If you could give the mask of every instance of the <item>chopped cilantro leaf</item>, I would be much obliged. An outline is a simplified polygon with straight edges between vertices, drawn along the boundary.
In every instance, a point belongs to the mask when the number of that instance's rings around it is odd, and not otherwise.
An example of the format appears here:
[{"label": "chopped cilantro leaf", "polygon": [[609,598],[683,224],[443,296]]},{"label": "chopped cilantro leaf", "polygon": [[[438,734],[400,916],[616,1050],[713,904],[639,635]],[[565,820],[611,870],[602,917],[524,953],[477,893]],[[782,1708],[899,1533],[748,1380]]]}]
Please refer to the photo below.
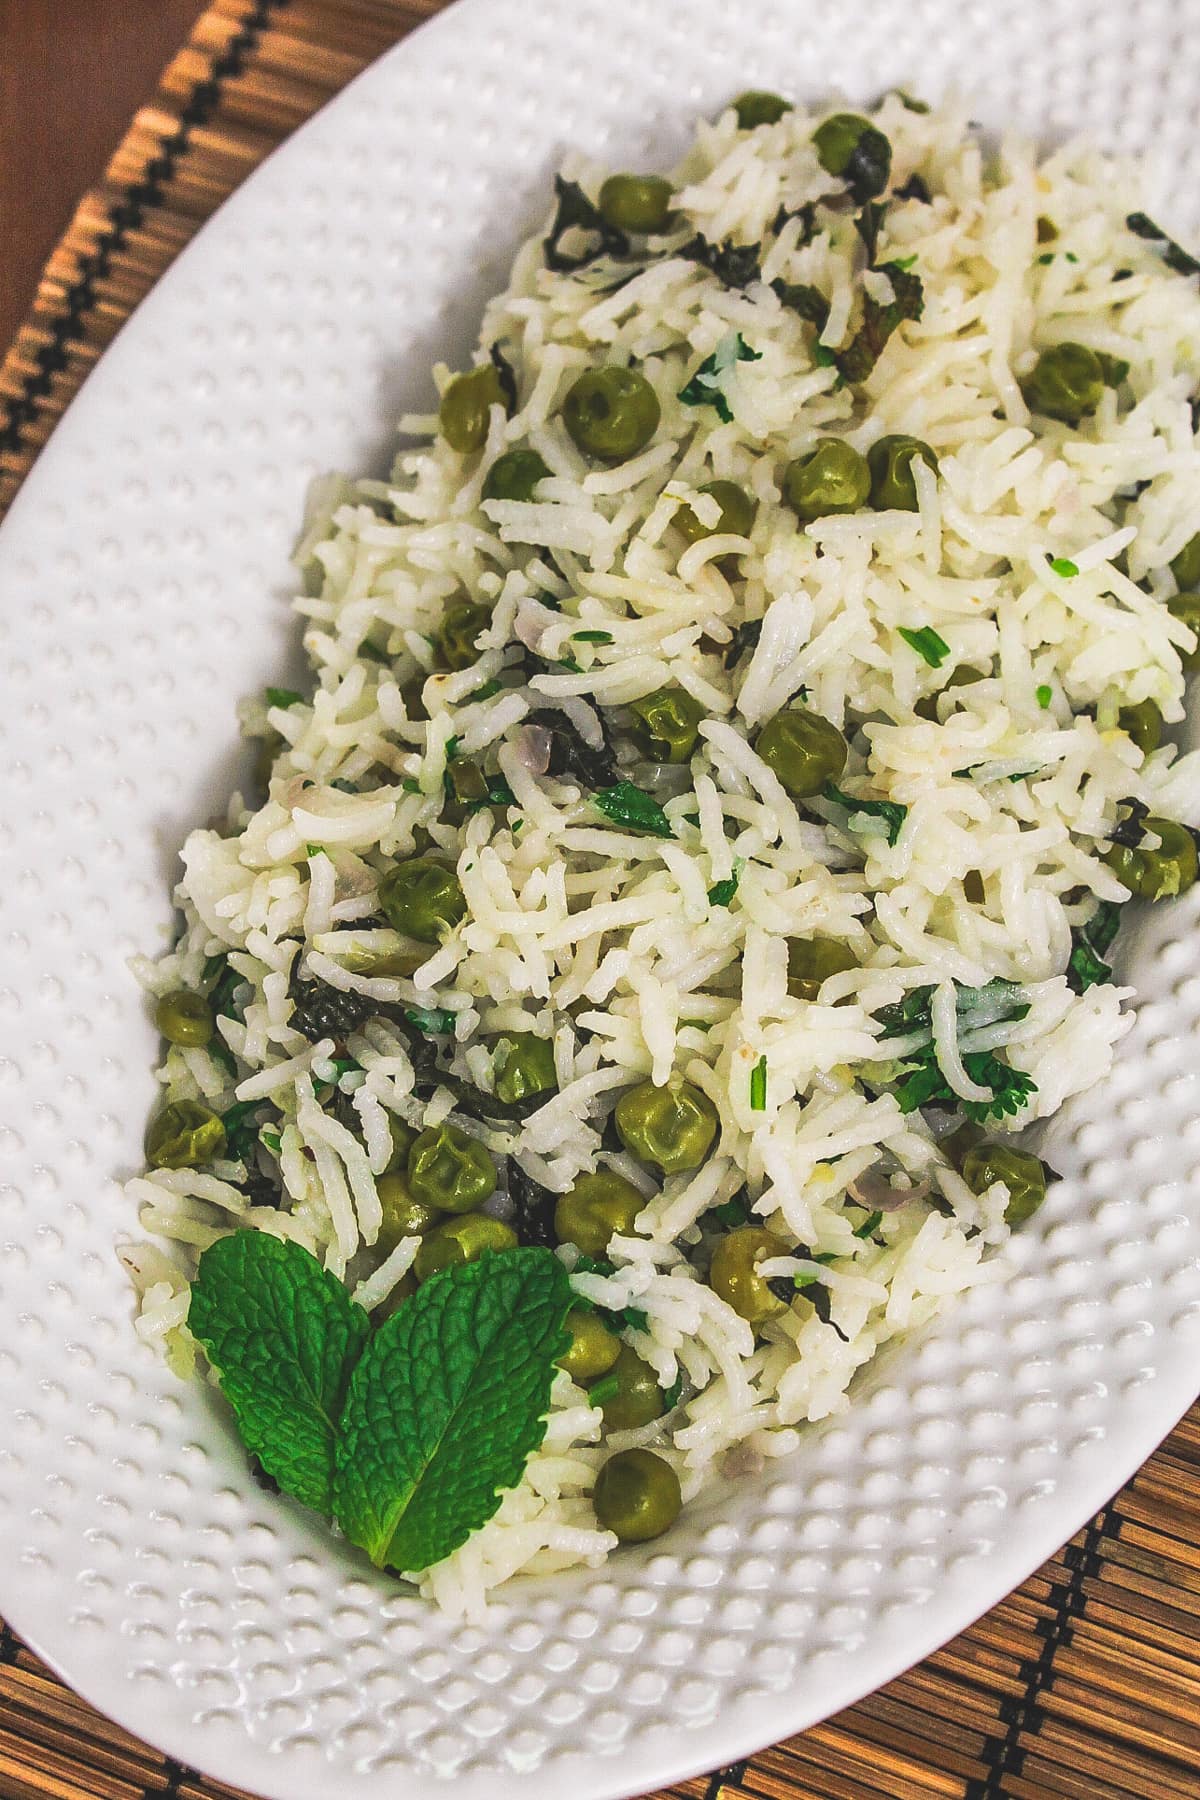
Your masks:
[{"label": "chopped cilantro leaf", "polygon": [[453,1033],[456,1015],[452,1010],[441,1008],[428,1009],[417,1007],[405,1008],[404,1015],[407,1022],[424,1035],[448,1035]]},{"label": "chopped cilantro leaf", "polygon": [[1068,579],[1077,576],[1079,572],[1077,564],[1067,557],[1057,557],[1050,560],[1050,568],[1059,578]]},{"label": "chopped cilantro leaf", "polygon": [[593,795],[595,805],[615,824],[661,837],[670,837],[674,835],[670,822],[662,808],[652,796],[628,781],[622,781]]},{"label": "chopped cilantro leaf", "polygon": [[708,891],[709,904],[728,907],[737,892],[741,871],[744,866],[744,859],[736,858],[734,864],[733,871],[730,877],[716,883]]},{"label": "chopped cilantro leaf", "polygon": [[723,337],[711,355],[700,365],[684,387],[679,390],[678,397],[685,405],[694,406],[709,404],[713,406],[722,422],[730,423],[733,416],[724,395],[722,378],[738,361],[761,360],[761,353],[755,351],[746,344],[740,333],[730,332]]},{"label": "chopped cilantro leaf", "polygon": [[865,799],[844,793],[831,782],[822,791],[825,798],[847,809],[848,815],[847,824],[851,830],[861,831],[864,827],[855,824],[855,819],[865,816],[869,819],[878,818],[884,822],[888,844],[893,847],[897,842],[908,811],[907,807],[898,803]]}]

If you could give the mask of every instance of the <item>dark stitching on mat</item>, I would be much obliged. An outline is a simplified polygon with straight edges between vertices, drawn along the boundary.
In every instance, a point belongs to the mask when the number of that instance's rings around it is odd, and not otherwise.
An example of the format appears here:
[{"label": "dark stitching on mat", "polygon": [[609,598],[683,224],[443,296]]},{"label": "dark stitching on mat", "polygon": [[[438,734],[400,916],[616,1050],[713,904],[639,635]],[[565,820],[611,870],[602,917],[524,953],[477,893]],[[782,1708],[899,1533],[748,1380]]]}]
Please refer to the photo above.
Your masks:
[{"label": "dark stitching on mat", "polygon": [[1102,1542],[1107,1531],[1121,1523],[1114,1504],[1108,1505],[1087,1525],[1081,1545],[1068,1544],[1061,1553],[1070,1575],[1058,1598],[1055,1616],[1037,1627],[1043,1641],[1037,1658],[1024,1661],[1018,1670],[1026,1690],[1019,1699],[1006,1699],[998,1709],[999,1721],[1006,1727],[1005,1736],[985,1778],[969,1782],[963,1800],[1006,1800],[1003,1783],[1007,1776],[1020,1774],[1026,1753],[1020,1741],[1023,1734],[1040,1726],[1042,1699],[1052,1680],[1054,1660],[1060,1647],[1070,1642],[1075,1620],[1083,1613],[1086,1602],[1084,1582],[1099,1573],[1102,1565]]},{"label": "dark stitching on mat", "polygon": [[147,164],[143,175],[110,210],[108,225],[95,251],[83,260],[79,274],[67,292],[62,310],[53,324],[48,342],[35,353],[34,367],[22,382],[19,394],[10,402],[8,422],[0,431],[0,454],[20,452],[24,427],[37,417],[37,404],[49,393],[54,376],[67,366],[69,345],[96,299],[96,285],[108,275],[130,232],[141,224],[148,210],[158,205],[195,128],[207,123],[220,97],[222,82],[240,73],[275,8],[288,0],[257,0],[252,12],[225,50],[213,63],[210,77],[197,85],[172,135]]},{"label": "dark stitching on mat", "polygon": [[180,1783],[191,1775],[192,1771],[184,1765],[168,1757],[165,1761],[164,1773],[167,1779],[166,1787],[162,1791],[162,1800],[178,1800]]},{"label": "dark stitching on mat", "polygon": [[748,1766],[748,1760],[744,1760],[713,1771],[709,1779],[709,1784],[705,1792],[704,1800],[717,1800],[722,1787],[731,1783],[740,1783]]}]

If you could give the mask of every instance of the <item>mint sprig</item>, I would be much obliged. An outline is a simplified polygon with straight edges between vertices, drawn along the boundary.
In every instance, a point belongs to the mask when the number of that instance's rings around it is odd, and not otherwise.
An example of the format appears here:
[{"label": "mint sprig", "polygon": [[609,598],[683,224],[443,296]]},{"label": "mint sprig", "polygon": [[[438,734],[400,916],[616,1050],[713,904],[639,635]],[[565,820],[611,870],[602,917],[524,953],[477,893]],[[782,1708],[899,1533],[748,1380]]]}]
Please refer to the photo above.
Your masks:
[{"label": "mint sprig", "polygon": [[566,1271],[549,1250],[519,1249],[494,1254],[433,1276],[376,1334],[352,1377],[341,1426],[335,1487],[335,1512],[342,1531],[380,1567],[418,1571],[450,1554],[496,1511],[499,1491],[519,1482],[528,1456],[543,1440],[555,1359],[567,1344],[563,1323],[572,1298]]},{"label": "mint sprig", "polygon": [[562,1323],[573,1300],[566,1272],[550,1250],[524,1246],[436,1274],[373,1335],[366,1313],[306,1249],[263,1232],[244,1230],[219,1240],[202,1254],[192,1289],[188,1323],[216,1370],[246,1447],[284,1492],[338,1522],[347,1537],[382,1565],[416,1573],[447,1556],[496,1511],[503,1491],[520,1481],[528,1457],[543,1439],[556,1358],[567,1342]]},{"label": "mint sprig", "polygon": [[192,1287],[188,1323],[218,1374],[246,1446],[283,1490],[314,1510],[329,1512],[332,1506],[335,1442],[350,1375],[370,1331],[366,1312],[351,1300],[344,1286],[300,1246],[262,1232],[242,1231],[216,1241],[203,1253]]}]

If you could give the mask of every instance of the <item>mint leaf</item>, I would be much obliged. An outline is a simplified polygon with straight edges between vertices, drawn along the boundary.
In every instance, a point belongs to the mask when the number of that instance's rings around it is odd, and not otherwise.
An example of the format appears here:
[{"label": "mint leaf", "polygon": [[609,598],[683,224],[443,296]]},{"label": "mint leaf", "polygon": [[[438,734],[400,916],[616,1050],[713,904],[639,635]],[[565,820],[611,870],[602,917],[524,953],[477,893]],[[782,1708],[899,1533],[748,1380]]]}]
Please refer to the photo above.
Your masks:
[{"label": "mint leaf", "polygon": [[222,1391],[232,1407],[243,1442],[282,1489],[312,1509],[331,1512],[338,1419],[352,1371],[370,1331],[366,1312],[351,1300],[344,1286],[299,1245],[248,1229],[218,1240],[203,1252],[192,1287],[188,1323],[219,1376]]},{"label": "mint leaf", "polygon": [[427,1568],[455,1550],[497,1511],[501,1491],[517,1485],[529,1455],[543,1440],[555,1360],[567,1342],[562,1325],[573,1298],[565,1269],[548,1249],[528,1247],[493,1253],[434,1275],[378,1330],[352,1377],[341,1422],[334,1496],[336,1518],[348,1538],[366,1551],[375,1565],[413,1572]]}]

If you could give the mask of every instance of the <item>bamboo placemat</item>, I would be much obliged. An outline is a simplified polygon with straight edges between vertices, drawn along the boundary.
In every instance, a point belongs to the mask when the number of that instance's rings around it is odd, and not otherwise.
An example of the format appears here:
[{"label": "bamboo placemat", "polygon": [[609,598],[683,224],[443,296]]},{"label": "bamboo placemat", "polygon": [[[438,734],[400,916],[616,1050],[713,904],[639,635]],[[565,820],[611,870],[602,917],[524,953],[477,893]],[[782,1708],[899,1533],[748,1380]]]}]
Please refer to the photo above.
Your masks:
[{"label": "bamboo placemat", "polygon": [[[1200,1787],[1200,1405],[1112,1503],[1020,1589],[926,1662],[820,1727],[738,1765],[668,1790],[675,1800],[1197,1800]],[[366,64],[440,6],[441,0],[213,0],[149,104],[139,112],[98,188],[87,195],[46,267],[33,308],[0,369],[0,512],[7,505],[72,396],[114,333],[197,228],[271,149]],[[0,1626],[0,1800],[237,1800],[233,1790],[204,1779],[127,1736],[66,1690],[8,1630]]]}]

